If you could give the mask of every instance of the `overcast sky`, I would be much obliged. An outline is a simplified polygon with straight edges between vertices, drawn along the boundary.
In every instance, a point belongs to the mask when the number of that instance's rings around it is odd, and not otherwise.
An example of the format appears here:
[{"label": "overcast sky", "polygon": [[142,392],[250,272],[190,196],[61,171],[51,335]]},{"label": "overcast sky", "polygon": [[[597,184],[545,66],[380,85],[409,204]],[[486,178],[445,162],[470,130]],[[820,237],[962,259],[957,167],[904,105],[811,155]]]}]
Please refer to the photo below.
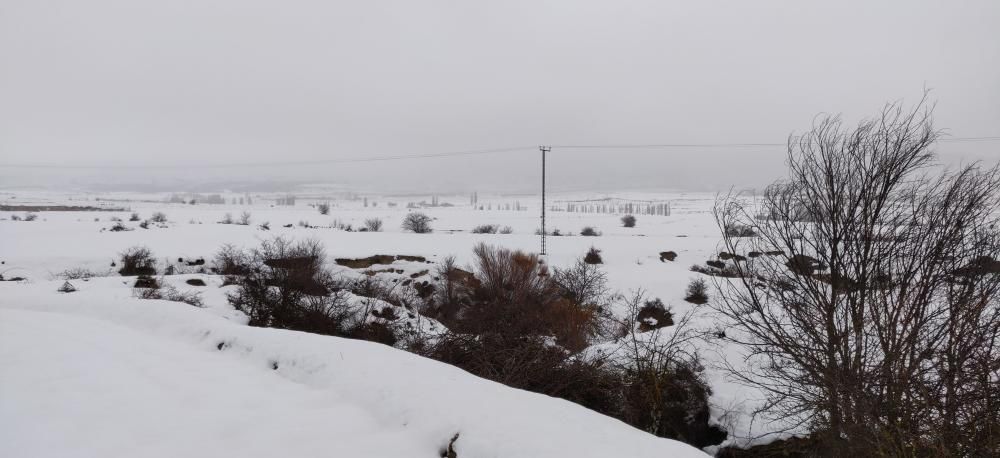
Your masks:
[{"label": "overcast sky", "polygon": [[[844,113],[846,120],[874,113],[888,100],[917,101],[925,87],[933,89],[937,125],[957,137],[1000,136],[1000,1],[647,1],[565,1],[93,0],[4,0],[0,5],[0,162],[81,166],[187,166],[152,171],[0,168],[0,176],[10,184],[45,175],[83,179],[109,175],[109,180],[298,179],[317,181],[391,184],[395,187],[531,188],[538,178],[538,151],[386,162],[198,170],[199,165],[365,158],[551,144],[781,143],[791,132],[805,130],[819,112]],[[551,184],[561,190],[595,186],[651,186],[708,189],[763,183],[782,174],[783,147],[555,150],[551,154]],[[1000,142],[942,144],[938,149],[945,161],[1000,160]]]}]

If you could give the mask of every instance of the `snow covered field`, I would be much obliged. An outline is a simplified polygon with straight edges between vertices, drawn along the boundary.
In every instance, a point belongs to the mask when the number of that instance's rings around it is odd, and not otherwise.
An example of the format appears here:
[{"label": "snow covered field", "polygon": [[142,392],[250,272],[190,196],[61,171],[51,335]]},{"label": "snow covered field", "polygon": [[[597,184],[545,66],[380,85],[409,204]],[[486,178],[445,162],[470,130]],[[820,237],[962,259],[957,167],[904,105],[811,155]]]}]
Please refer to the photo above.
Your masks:
[{"label": "snow covered field", "polygon": [[[328,199],[300,200],[293,206],[279,206],[259,195],[251,205],[167,204],[163,194],[78,195],[11,191],[0,195],[2,205],[102,205],[128,208],[117,212],[40,211],[35,221],[14,221],[25,212],[0,211],[0,271],[6,279],[23,276],[24,281],[0,283],[0,456],[435,456],[456,435],[458,456],[699,456],[701,452],[677,442],[657,438],[568,402],[512,389],[467,374],[455,368],[374,343],[245,326],[240,313],[228,307],[220,278],[192,273],[209,284],[201,290],[205,309],[174,302],[138,300],[110,265],[121,251],[133,245],[146,245],[165,264],[210,257],[224,244],[251,247],[274,235],[321,240],[331,258],[355,258],[379,254],[423,256],[433,262],[453,254],[461,265],[470,262],[473,246],[480,242],[537,252],[538,202],[529,196],[481,198],[480,204],[495,208],[518,202],[526,211],[479,209],[469,205],[467,196],[440,197],[455,206],[407,210],[407,205],[430,197],[374,197],[367,208],[360,200],[333,200],[330,215],[322,215],[311,205]],[[548,237],[549,265],[567,266],[593,246],[601,250],[611,287],[624,293],[642,288],[681,315],[695,307],[683,300],[686,284],[697,275],[688,268],[714,258],[720,238],[710,211],[714,195],[665,193],[627,196],[639,199],[670,199],[673,212],[668,216],[639,215],[636,228],[622,228],[617,214],[549,212],[548,228],[576,234],[586,225],[599,229],[601,237]],[[735,439],[767,431],[749,428],[753,394],[729,381],[713,363],[729,354],[724,346],[708,344],[700,352],[707,363],[714,417]],[[58,294],[60,272],[78,267],[111,276],[72,282],[79,292]],[[434,217],[432,234],[403,233],[399,224],[409,211],[420,211]],[[373,216],[384,220],[384,232],[350,232],[334,227],[349,224],[356,228]],[[169,222],[144,229],[127,220],[133,211],[144,219],[163,211]],[[470,230],[481,223],[512,227],[512,234],[471,234]],[[715,323],[706,307],[698,307],[696,325],[709,330]],[[250,212],[250,225],[219,224],[228,213],[237,219],[243,211]],[[169,278],[179,289],[190,290],[183,275]],[[676,251],[675,262],[661,262],[659,252]],[[131,231],[111,232],[116,217]]]}]

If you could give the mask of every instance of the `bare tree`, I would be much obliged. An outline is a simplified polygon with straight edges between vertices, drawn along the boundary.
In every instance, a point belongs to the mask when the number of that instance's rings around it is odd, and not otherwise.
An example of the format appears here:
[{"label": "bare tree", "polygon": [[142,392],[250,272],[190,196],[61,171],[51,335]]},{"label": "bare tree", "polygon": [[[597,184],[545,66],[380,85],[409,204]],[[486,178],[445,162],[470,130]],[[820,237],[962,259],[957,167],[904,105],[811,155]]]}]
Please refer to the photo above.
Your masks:
[{"label": "bare tree", "polygon": [[734,263],[735,280],[717,280],[721,296],[714,307],[728,320],[727,336],[745,349],[747,366],[733,373],[743,381],[768,393],[771,401],[765,406],[771,416],[790,418],[812,431],[824,448],[835,454],[861,450],[868,455],[903,456],[927,449],[944,456],[997,456],[1000,452],[1000,356],[1000,236],[997,225],[1000,196],[1000,172],[974,164],[933,177],[928,170],[934,160],[931,147],[940,134],[932,127],[931,110],[923,101],[911,111],[889,103],[878,116],[847,129],[836,116],[819,118],[810,132],[788,141],[789,178],[768,188],[759,202],[732,195],[717,202],[716,217],[727,251],[769,253]]},{"label": "bare tree", "polygon": [[431,225],[430,227],[431,218],[425,214],[417,212],[407,214],[402,224],[402,228],[419,234],[428,233],[432,232]]}]

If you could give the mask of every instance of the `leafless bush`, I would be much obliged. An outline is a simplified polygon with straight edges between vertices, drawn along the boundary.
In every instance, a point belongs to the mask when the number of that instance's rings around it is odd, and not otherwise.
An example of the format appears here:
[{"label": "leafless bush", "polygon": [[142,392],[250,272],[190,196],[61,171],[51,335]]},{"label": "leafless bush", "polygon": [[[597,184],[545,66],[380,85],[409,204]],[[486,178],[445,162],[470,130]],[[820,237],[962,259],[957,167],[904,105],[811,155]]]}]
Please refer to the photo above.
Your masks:
[{"label": "leafless bush", "polygon": [[83,267],[78,267],[65,270],[58,275],[59,278],[66,280],[82,280],[103,276],[102,274]]},{"label": "leafless bush", "polygon": [[691,325],[693,314],[686,314],[674,323],[674,331],[668,335],[661,335],[663,326],[652,327],[648,332],[641,332],[645,321],[641,318],[644,310],[661,307],[662,303],[646,300],[644,293],[640,290],[627,297],[624,303],[629,322],[640,324],[630,326],[630,333],[622,342],[625,357],[612,362],[625,379],[621,418],[628,423],[655,435],[677,439],[699,447],[717,444],[726,439],[726,432],[709,424],[710,416],[708,401],[711,390],[701,375],[703,369],[692,343],[701,336]]},{"label": "leafless bush", "polygon": [[409,214],[403,219],[402,228],[409,231],[420,234],[433,232],[430,223],[432,219],[423,213],[414,212]]},{"label": "leafless bush", "polygon": [[152,253],[148,248],[140,246],[133,246],[120,253],[120,265],[119,274],[123,276],[156,275],[155,259]]},{"label": "leafless bush", "polygon": [[635,216],[629,214],[629,215],[622,216],[621,221],[624,227],[628,228],[632,228],[635,227],[637,220]]},{"label": "leafless bush", "polygon": [[326,254],[321,244],[313,239],[295,242],[279,237],[262,241],[260,246],[246,253],[236,253],[224,246],[217,258],[217,263],[243,266],[235,270],[242,272],[235,277],[238,289],[228,296],[229,301],[236,309],[248,314],[250,326],[283,328],[329,335],[350,336],[348,317],[352,316],[342,283],[336,280],[324,265]]},{"label": "leafless bush", "polygon": [[35,213],[29,213],[31,212],[24,214],[23,220],[26,221],[34,221],[37,219],[38,215]]},{"label": "leafless bush", "polygon": [[[582,229],[581,230],[580,235],[583,236],[599,236],[602,234],[594,228],[589,226],[587,226]],[[552,234],[555,235],[557,234]]]},{"label": "leafless bush", "polygon": [[123,223],[119,221],[112,225],[108,230],[112,232],[117,232],[128,231],[132,230],[123,224]]},{"label": "leafless bush", "polygon": [[227,212],[224,216],[219,222],[221,224],[234,224],[234,219],[232,215],[232,214]]},{"label": "leafless bush", "polygon": [[709,299],[707,282],[704,279],[696,278],[691,280],[687,286],[685,300],[688,302],[701,305],[707,303]]},{"label": "leafless bush", "polygon": [[497,233],[498,229],[498,225],[488,224],[480,225],[473,228],[471,232],[475,234],[493,234]]},{"label": "leafless bush", "polygon": [[130,214],[129,221],[135,222],[136,221],[140,221],[141,219],[138,213],[134,212]]},{"label": "leafless bush", "polygon": [[138,287],[133,289],[133,296],[142,299],[165,300],[185,303],[197,307],[203,307],[203,302],[200,292],[193,291],[181,292],[171,285],[155,288],[146,288]]},{"label": "leafless bush", "polygon": [[251,213],[247,211],[243,211],[240,216],[240,218],[237,224],[246,226],[250,224],[251,220]]},{"label": "leafless bush", "polygon": [[[875,117],[848,129],[835,117],[820,118],[809,132],[788,141],[789,178],[768,188],[757,206],[736,196],[719,201],[715,214],[728,252],[782,252],[774,256],[757,256],[733,265],[741,273],[734,282],[720,282],[721,296],[714,306],[727,320],[729,338],[745,347],[748,367],[732,375],[770,394],[768,416],[786,418],[810,428],[819,447],[834,455],[912,456],[923,452],[937,456],[999,456],[1000,448],[1000,274],[965,268],[983,259],[999,259],[1000,172],[973,164],[934,177],[926,169],[934,161],[930,148],[939,136],[922,104],[910,112],[892,104]],[[726,228],[752,225],[758,237],[748,239]],[[759,213],[774,217],[757,219]]]},{"label": "leafless bush", "polygon": [[317,209],[321,215],[328,215],[331,207],[329,203],[325,202],[317,205]]},{"label": "leafless bush", "polygon": [[503,226],[499,231],[500,234],[505,234],[505,235],[514,233],[513,232],[513,229],[509,226]]},{"label": "leafless bush", "polygon": [[365,220],[364,225],[365,229],[369,232],[382,232],[383,222],[380,218],[370,218]]},{"label": "leafless bush", "polygon": [[727,225],[723,228],[723,232],[725,236],[730,237],[753,237],[758,235],[751,225],[739,224],[734,224]]},{"label": "leafless bush", "polygon": [[166,215],[162,212],[154,212],[150,218],[149,220],[155,223],[166,223],[168,220]]}]

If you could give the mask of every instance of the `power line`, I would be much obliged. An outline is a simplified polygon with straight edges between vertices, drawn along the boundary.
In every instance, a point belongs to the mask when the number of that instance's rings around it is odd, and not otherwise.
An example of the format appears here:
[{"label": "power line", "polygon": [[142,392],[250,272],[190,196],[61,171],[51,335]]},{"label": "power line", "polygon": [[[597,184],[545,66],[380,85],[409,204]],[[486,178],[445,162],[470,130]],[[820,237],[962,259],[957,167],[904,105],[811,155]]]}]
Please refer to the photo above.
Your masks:
[{"label": "power line", "polygon": [[65,169],[188,169],[192,168],[201,169],[234,168],[267,167],[358,163],[433,158],[492,154],[525,150],[534,150],[536,146],[516,147],[434,153],[407,155],[378,156],[374,157],[300,161],[279,161],[240,163],[195,165],[73,165],[16,163],[10,164],[0,164],[0,167],[15,168],[42,168]]},{"label": "power line", "polygon": [[[662,144],[595,144],[587,145],[552,145],[553,148],[576,149],[644,149],[667,148],[719,148],[723,147],[732,148],[755,147],[785,147],[788,143],[666,143]],[[1000,136],[983,136],[981,137],[954,137],[938,139],[937,142],[951,143],[956,142],[983,142],[1000,141]]]},{"label": "power line", "polygon": [[[360,163],[452,157],[482,155],[533,150],[538,147],[533,145],[501,148],[404,155],[394,155],[370,157],[297,161],[276,161],[218,164],[176,165],[72,165],[25,163],[16,163],[0,164],[0,168],[61,169],[101,169],[124,170],[157,169],[192,169],[249,168]],[[551,145],[551,148],[572,149],[656,149],[679,148],[743,148],[766,147],[785,147],[788,143],[664,143],[662,144],[579,144]],[[979,137],[953,137],[936,140],[943,143],[980,143],[1000,141],[1000,136],[981,136]]]}]

